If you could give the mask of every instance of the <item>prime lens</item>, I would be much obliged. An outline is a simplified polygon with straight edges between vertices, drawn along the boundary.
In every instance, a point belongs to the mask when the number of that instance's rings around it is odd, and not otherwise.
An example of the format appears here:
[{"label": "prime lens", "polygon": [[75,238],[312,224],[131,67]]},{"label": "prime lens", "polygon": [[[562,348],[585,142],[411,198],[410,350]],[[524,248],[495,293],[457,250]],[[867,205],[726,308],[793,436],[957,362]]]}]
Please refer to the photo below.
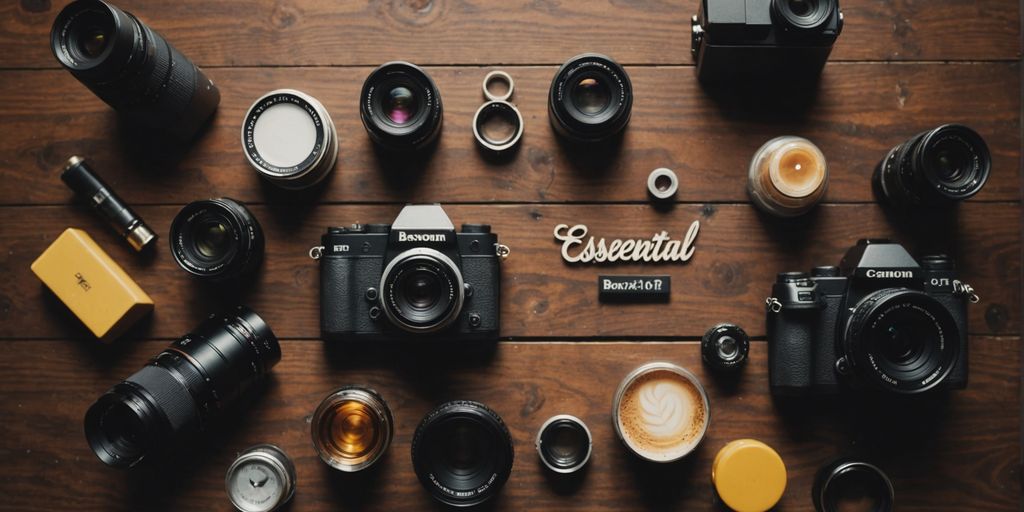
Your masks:
[{"label": "prime lens", "polygon": [[838,8],[838,0],[772,0],[772,12],[774,19],[784,27],[790,30],[805,31],[810,31],[821,28],[829,19]]},{"label": "prime lens", "polygon": [[863,380],[879,389],[902,394],[913,394],[930,390],[941,384],[950,373],[960,351],[960,333],[956,322],[947,308],[935,298],[923,292],[904,288],[889,288],[874,292],[863,299],[855,307],[841,342],[846,361],[851,371]]},{"label": "prime lens", "polygon": [[428,248],[416,248],[401,253],[388,264],[382,276],[380,287],[384,313],[392,323],[409,332],[420,333],[433,332],[444,328],[455,320],[462,309],[465,293],[462,275],[455,263],[441,252]]},{"label": "prime lens", "polygon": [[608,139],[620,133],[629,122],[633,98],[631,82],[625,70],[609,57],[594,53],[588,53],[574,57],[561,66],[554,76],[549,93],[549,116],[553,129],[560,135],[574,142],[596,142]]},{"label": "prime lens", "polygon": [[419,67],[407,62],[396,61],[384,64],[372,72],[365,81],[362,89],[360,108],[361,119],[371,139],[382,148],[397,151],[406,151],[423,149],[435,141],[440,133],[443,122],[443,109],[440,94],[433,80]]},{"label": "prime lens", "polygon": [[899,207],[930,206],[946,206],[973,196],[983,188],[991,172],[991,154],[986,143],[978,133],[964,125],[948,124],[919,134],[908,141],[893,148],[876,168],[873,178],[875,192],[891,205]]},{"label": "prime lens", "polygon": [[216,282],[232,280],[251,273],[260,265],[264,249],[264,235],[257,220],[242,203],[228,198],[219,198],[193,202],[183,208],[172,221],[169,238],[173,257],[180,267],[194,276]]},{"label": "prime lens", "polygon": [[51,48],[58,61],[80,81],[130,122],[169,134],[180,140],[190,140],[208,120],[219,104],[221,94],[210,79],[192,62],[136,17],[102,0],[76,0],[65,7],[56,18],[51,31]]},{"label": "prime lens", "polygon": [[424,488],[437,500],[450,506],[465,507],[477,505],[495,496],[510,476],[513,464],[514,450],[511,435],[499,415],[481,403],[470,401],[452,401],[440,405],[425,417],[415,431],[412,443],[412,460],[415,472]]},{"label": "prime lens", "polygon": [[140,370],[106,392],[88,409],[84,421],[86,437],[91,448],[104,464],[121,468],[134,466],[150,455],[170,448],[177,441],[202,432],[223,412],[244,396],[251,393],[280,359],[281,353],[277,338],[264,321],[253,311],[242,305],[227,312],[210,316],[191,332],[173,343]]}]

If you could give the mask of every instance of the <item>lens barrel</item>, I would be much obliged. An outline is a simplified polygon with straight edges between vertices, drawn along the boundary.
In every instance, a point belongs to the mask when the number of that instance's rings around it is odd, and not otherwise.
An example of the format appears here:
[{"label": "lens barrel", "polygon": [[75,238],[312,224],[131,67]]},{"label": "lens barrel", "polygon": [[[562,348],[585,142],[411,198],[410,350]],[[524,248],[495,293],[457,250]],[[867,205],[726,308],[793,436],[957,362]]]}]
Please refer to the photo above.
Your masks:
[{"label": "lens barrel", "polygon": [[51,31],[51,48],[57,60],[82,83],[130,122],[158,131],[165,132],[182,141],[192,139],[215,111],[220,101],[220,93],[211,80],[192,62],[136,17],[102,0],[77,0],[66,6],[57,17]]},{"label": "lens barrel", "polygon": [[992,162],[989,149],[983,138],[975,131],[963,125],[947,124],[917,135],[908,141],[893,148],[876,168],[873,177],[873,184],[876,194],[892,205],[898,207],[933,206],[947,206],[973,196],[983,188],[990,174]]},{"label": "lens barrel", "polygon": [[414,470],[422,485],[435,499],[449,506],[466,507],[480,504],[495,496],[510,476],[513,464],[514,450],[511,436],[501,417],[484,405],[474,401],[452,401],[440,405],[426,416],[417,428],[412,441],[412,459]]},{"label": "lens barrel", "polygon": [[180,267],[194,276],[216,282],[232,280],[252,273],[261,263],[264,250],[264,235],[257,220],[242,203],[228,198],[196,201],[185,206],[172,221],[169,238],[173,257]]},{"label": "lens barrel", "polygon": [[849,321],[841,347],[850,370],[863,380],[879,389],[900,394],[916,394],[935,388],[949,376],[960,350],[960,332],[950,311],[935,298],[923,292],[904,288],[886,288],[869,295],[858,303]]},{"label": "lens barrel", "polygon": [[391,322],[406,331],[416,333],[426,333],[438,331],[449,325],[458,317],[465,299],[465,285],[460,270],[452,260],[441,252],[428,248],[416,248],[404,252],[393,259],[385,269],[380,283],[381,297],[384,313]]},{"label": "lens barrel", "polygon": [[631,82],[628,75],[622,67],[609,57],[594,53],[587,53],[574,57],[561,66],[554,76],[549,93],[549,116],[553,129],[560,135],[572,141],[586,143],[606,140],[620,133],[629,122],[633,98]]},{"label": "lens barrel", "polygon": [[227,312],[210,316],[191,332],[173,343],[140,370],[102,395],[87,411],[84,422],[86,436],[90,446],[103,463],[121,468],[134,466],[150,455],[170,449],[176,441],[201,433],[225,410],[253,391],[264,379],[271,368],[280,361],[281,351],[276,337],[264,321],[256,313],[244,306],[239,306]]},{"label": "lens barrel", "polygon": [[364,83],[361,95],[360,112],[362,121],[371,139],[382,148],[395,151],[409,151],[423,149],[435,141],[440,133],[443,122],[443,108],[440,93],[432,79],[419,67],[407,62],[396,61],[384,64],[370,74]]}]

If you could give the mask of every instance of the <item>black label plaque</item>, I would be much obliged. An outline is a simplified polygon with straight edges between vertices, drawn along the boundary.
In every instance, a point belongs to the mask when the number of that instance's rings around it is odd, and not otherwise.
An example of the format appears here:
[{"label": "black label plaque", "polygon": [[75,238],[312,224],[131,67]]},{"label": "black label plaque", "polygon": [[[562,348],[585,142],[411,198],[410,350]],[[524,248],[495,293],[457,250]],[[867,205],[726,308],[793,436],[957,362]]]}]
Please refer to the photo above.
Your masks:
[{"label": "black label plaque", "polygon": [[603,302],[668,302],[670,298],[670,289],[671,277],[667,275],[600,275],[598,279],[599,299]]}]

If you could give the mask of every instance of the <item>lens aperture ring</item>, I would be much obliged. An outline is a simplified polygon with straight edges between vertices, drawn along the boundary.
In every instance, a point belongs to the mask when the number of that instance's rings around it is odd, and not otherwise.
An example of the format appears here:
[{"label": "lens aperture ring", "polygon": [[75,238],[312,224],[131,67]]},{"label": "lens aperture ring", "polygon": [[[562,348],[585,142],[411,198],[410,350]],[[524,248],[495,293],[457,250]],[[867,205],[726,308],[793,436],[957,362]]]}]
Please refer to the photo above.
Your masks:
[{"label": "lens aperture ring", "polygon": [[[144,367],[126,380],[130,384],[147,392],[153,399],[158,409],[162,411],[169,422],[173,431],[178,432],[190,425],[200,416],[201,411],[188,384],[178,379],[165,367],[155,364],[151,364]],[[202,423],[197,421],[196,428]]]}]

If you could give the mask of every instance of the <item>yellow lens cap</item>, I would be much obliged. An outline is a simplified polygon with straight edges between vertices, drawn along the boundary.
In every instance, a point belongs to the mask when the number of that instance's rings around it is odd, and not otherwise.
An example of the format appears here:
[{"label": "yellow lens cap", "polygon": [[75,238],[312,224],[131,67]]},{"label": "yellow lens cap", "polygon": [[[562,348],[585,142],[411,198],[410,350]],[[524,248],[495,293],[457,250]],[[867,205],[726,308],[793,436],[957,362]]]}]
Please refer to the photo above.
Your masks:
[{"label": "yellow lens cap", "polygon": [[741,439],[729,443],[718,452],[712,466],[712,481],[719,497],[727,506],[737,512],[765,512],[774,507],[782,496],[786,487],[787,475],[784,462],[777,452],[763,442],[750,439]]}]

